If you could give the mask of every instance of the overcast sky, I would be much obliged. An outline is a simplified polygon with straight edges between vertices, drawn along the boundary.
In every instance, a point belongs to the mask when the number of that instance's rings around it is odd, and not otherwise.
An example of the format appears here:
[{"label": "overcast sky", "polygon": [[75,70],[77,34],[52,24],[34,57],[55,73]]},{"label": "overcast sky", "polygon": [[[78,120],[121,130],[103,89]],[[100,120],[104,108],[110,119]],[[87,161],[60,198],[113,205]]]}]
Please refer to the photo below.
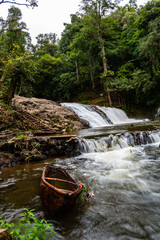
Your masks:
[{"label": "overcast sky", "polygon": [[[63,23],[70,23],[70,14],[72,14],[76,13],[79,9],[79,5],[81,1],[82,0],[39,0],[38,3],[38,7],[34,8],[35,9],[25,7],[25,6],[19,7],[21,6],[15,5],[15,6],[21,9],[22,13],[22,19],[27,25],[28,31],[32,37],[32,41],[35,45],[36,41],[35,38],[38,34],[43,33],[56,33],[59,39],[61,36],[61,34],[64,29],[64,27]],[[8,13],[8,8],[12,5],[10,4],[5,3],[0,5],[0,17],[2,17],[6,20]],[[137,0],[138,5],[142,5],[148,1],[146,0]],[[130,0],[125,0],[122,2],[126,3]]]}]

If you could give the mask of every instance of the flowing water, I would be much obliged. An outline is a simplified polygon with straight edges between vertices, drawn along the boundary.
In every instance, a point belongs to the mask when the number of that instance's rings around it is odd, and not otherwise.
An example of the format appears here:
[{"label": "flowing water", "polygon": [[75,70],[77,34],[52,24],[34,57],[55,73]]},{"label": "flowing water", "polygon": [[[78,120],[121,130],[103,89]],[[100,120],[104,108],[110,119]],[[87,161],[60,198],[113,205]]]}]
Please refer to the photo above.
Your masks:
[{"label": "flowing water", "polygon": [[117,124],[127,123],[144,121],[145,120],[140,120],[132,119],[128,118],[126,114],[123,110],[116,108],[104,107],[88,105],[81,104],[75,103],[62,103],[61,105],[66,107],[70,109],[75,113],[82,119],[88,122],[91,128],[99,127],[108,126],[108,125]]},{"label": "flowing water", "polygon": [[[1,216],[6,218],[10,221],[17,219],[19,214],[23,212],[24,208],[35,209],[35,215],[40,219],[44,219],[53,224],[53,228],[57,231],[56,239],[107,240],[124,240],[147,239],[160,240],[160,136],[160,131],[156,130],[155,125],[160,126],[159,122],[139,121],[128,119],[125,113],[116,109],[110,110],[113,117],[107,116],[109,123],[95,128],[86,129],[80,131],[77,139],[79,143],[79,151],[80,155],[72,158],[63,158],[49,159],[43,162],[18,165],[11,168],[6,168],[1,170],[0,179],[0,208]],[[94,193],[94,197],[90,200],[89,204],[81,209],[73,209],[71,213],[60,214],[53,216],[43,208],[39,194],[39,187],[42,171],[44,166],[51,162],[66,169],[78,182],[87,182]],[[102,113],[92,108],[90,112],[94,111],[102,117]],[[119,117],[121,121],[115,120],[114,114]],[[53,235],[50,239],[54,239]],[[91,118],[92,123],[93,114]],[[122,114],[124,117],[122,121]],[[88,122],[90,121],[86,116]]]}]

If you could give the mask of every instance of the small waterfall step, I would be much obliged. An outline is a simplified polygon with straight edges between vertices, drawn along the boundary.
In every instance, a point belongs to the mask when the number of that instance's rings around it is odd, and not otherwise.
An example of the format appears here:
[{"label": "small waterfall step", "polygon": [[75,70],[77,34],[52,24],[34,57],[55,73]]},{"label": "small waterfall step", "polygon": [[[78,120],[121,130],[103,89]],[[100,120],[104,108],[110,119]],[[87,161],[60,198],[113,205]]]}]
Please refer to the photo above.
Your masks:
[{"label": "small waterfall step", "polygon": [[144,131],[142,132],[136,132],[130,133],[128,132],[120,134],[112,135],[112,134],[106,137],[88,139],[86,138],[77,138],[78,142],[78,151],[81,153],[102,152],[105,152],[111,150],[111,148],[118,149],[119,149],[131,146],[141,146],[149,144],[158,143],[160,142],[160,131],[154,131],[150,132],[148,131]]}]

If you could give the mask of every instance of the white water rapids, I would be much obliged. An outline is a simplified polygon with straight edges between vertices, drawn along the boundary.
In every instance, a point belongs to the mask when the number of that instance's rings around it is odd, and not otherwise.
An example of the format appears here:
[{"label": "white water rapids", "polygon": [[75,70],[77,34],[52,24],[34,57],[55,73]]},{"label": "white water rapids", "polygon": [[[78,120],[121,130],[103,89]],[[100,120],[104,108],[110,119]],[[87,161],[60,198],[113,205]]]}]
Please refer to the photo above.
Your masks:
[{"label": "white water rapids", "polygon": [[126,138],[112,140],[109,147],[106,138],[94,139],[79,139],[81,153],[82,154],[73,159],[69,158],[62,163],[59,161],[60,166],[63,166],[70,171],[75,178],[82,178],[82,182],[87,182],[94,194],[94,196],[91,200],[89,206],[78,219],[78,222],[66,239],[77,239],[124,240],[134,240],[145,239],[160,240],[160,207],[159,209],[160,200],[160,133],[150,133],[152,141],[153,142],[135,146],[129,146]]}]

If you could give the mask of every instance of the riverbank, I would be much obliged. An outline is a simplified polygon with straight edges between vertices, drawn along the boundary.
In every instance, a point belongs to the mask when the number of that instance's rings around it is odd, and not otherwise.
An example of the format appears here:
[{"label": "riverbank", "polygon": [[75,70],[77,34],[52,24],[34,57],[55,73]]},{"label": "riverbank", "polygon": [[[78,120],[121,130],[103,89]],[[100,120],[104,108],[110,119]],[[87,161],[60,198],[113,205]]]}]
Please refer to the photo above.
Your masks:
[{"label": "riverbank", "polygon": [[60,135],[56,134],[52,135],[45,135],[43,136],[41,131],[41,136],[37,136],[38,132],[33,132],[33,133],[26,131],[16,133],[16,132],[7,131],[9,132],[1,132],[0,137],[0,168],[14,165],[18,163],[25,162],[38,161],[55,156],[72,156],[76,154],[77,150],[77,144],[76,135]]},{"label": "riverbank", "polygon": [[50,100],[33,98],[28,98],[17,96],[16,95],[12,102],[12,106],[10,107],[0,102],[0,168],[10,166],[20,162],[29,161],[36,161],[48,158],[54,156],[70,156],[76,153],[76,141],[75,137],[77,131],[88,126],[86,122],[78,118],[73,112],[66,108],[61,106],[57,103]]},{"label": "riverbank", "polygon": [[[28,98],[17,96],[16,95],[12,102],[12,106],[10,107],[0,102],[0,168],[10,166],[20,162],[38,161],[55,156],[71,156],[77,154],[77,146],[76,133],[81,129],[88,128],[88,123],[86,123],[87,116],[93,114],[90,120],[94,121],[94,127],[100,126],[99,121],[102,122],[102,126],[109,123],[112,123],[112,118],[114,119],[114,123],[118,123],[121,121],[127,121],[127,117],[123,111],[118,110],[110,109],[106,117],[106,113],[102,109],[87,106],[84,110],[83,108],[84,114],[87,110],[87,115],[83,118],[86,120],[82,120],[69,109],[57,103],[50,100],[33,98]],[[98,123],[95,126],[95,120],[99,119]],[[111,116],[109,120],[107,116]]]}]

